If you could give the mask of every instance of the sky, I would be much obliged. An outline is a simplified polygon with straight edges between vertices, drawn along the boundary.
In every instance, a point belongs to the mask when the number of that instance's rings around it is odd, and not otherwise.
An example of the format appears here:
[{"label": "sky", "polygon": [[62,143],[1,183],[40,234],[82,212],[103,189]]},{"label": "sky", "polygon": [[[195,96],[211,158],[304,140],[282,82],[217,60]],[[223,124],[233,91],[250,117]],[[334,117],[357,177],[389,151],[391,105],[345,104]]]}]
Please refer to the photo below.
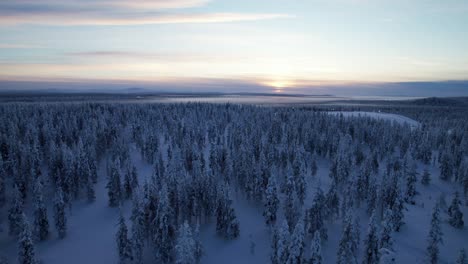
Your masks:
[{"label": "sky", "polygon": [[410,84],[432,83],[455,84],[460,90],[460,82],[467,85],[468,72],[468,0],[236,0],[0,0],[0,88],[18,89],[81,83],[85,87],[144,87],[169,90],[252,91],[314,91],[315,87],[358,86],[382,86],[389,83]]}]

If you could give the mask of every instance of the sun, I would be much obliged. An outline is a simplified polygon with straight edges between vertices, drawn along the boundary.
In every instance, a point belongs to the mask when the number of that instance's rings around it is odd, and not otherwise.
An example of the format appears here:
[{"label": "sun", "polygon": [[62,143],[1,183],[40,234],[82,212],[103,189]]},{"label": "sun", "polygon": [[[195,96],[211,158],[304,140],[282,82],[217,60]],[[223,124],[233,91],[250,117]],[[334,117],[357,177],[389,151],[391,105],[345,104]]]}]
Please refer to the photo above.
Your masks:
[{"label": "sun", "polygon": [[286,88],[291,86],[291,83],[287,81],[281,80],[275,80],[271,81],[265,82],[265,85],[269,86],[273,88],[275,93],[282,93],[285,89]]},{"label": "sun", "polygon": [[270,81],[270,86],[275,87],[275,88],[280,89],[286,87],[287,87],[287,83],[283,81],[272,81],[271,83]]}]

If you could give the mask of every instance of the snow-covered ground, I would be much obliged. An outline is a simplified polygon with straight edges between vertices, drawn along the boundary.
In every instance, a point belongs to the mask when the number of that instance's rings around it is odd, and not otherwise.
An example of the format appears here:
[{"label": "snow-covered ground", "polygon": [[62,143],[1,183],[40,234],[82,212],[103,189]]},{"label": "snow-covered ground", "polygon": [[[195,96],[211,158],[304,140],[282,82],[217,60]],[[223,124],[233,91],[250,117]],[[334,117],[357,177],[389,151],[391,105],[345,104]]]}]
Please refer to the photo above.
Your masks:
[{"label": "snow-covered ground", "polygon": [[401,124],[407,124],[414,128],[419,126],[420,124],[419,122],[408,117],[396,114],[386,113],[376,112],[354,111],[337,111],[335,112],[328,112],[329,114],[346,117],[368,117],[383,120],[393,121],[398,123]]}]

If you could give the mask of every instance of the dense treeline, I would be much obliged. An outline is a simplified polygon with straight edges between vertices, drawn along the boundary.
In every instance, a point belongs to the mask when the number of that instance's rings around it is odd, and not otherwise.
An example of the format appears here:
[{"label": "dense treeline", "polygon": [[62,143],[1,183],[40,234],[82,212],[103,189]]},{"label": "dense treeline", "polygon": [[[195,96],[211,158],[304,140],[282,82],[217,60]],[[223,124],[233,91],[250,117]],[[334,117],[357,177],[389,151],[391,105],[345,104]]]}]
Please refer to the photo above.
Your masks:
[{"label": "dense treeline", "polygon": [[[198,233],[199,225],[215,220],[217,234],[226,239],[236,239],[242,231],[242,224],[238,221],[233,203],[233,192],[240,193],[253,203],[264,205],[265,224],[271,228],[272,244],[271,263],[320,263],[322,259],[320,247],[327,239],[326,223],[341,220],[343,224],[343,231],[337,254],[338,263],[357,263],[360,249],[364,252],[363,263],[379,263],[393,254],[392,233],[398,232],[404,223],[405,206],[415,203],[417,194],[416,183],[430,184],[431,175],[426,171],[420,178],[417,163],[440,166],[440,178],[457,184],[464,193],[456,196],[449,209],[450,224],[460,229],[464,225],[460,207],[468,194],[468,122],[457,114],[441,116],[433,123],[430,114],[417,114],[422,126],[416,128],[370,118],[346,118],[304,108],[262,107],[242,105],[190,104],[46,103],[9,103],[0,105],[0,219],[7,220],[1,225],[13,236],[18,237],[20,263],[30,263],[39,257],[35,255],[33,244],[50,238],[53,225],[58,238],[67,237],[67,218],[75,200],[84,199],[92,203],[96,198],[95,184],[101,180],[107,182],[108,206],[117,208],[127,201],[133,205],[129,229],[125,217],[121,216],[116,237],[121,263],[142,263],[143,256],[150,252],[159,263],[199,263],[204,252]],[[441,239],[439,210],[435,207],[428,249],[428,259],[436,264]],[[330,186],[312,186],[315,193],[308,193],[307,180],[316,176],[318,159],[330,160]],[[131,158],[134,147],[153,168],[153,176],[142,181]],[[362,206],[372,218],[366,236],[359,235],[359,221],[353,212]],[[97,170],[102,161],[106,164],[106,179],[100,179]],[[312,206],[305,206],[306,197],[312,198]],[[53,212],[47,212],[47,204],[53,204]],[[310,244],[311,250],[303,249]]]}]

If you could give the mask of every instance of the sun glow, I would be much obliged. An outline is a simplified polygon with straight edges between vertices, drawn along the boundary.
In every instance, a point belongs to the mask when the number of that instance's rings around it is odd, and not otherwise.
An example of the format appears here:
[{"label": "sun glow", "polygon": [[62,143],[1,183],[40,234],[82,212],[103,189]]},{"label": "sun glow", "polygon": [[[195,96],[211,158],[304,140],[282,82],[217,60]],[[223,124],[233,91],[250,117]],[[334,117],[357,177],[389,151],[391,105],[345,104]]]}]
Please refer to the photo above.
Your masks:
[{"label": "sun glow", "polygon": [[263,84],[270,87],[274,88],[274,92],[277,93],[282,93],[285,89],[286,88],[291,87],[293,86],[292,82],[284,80],[275,80],[271,81],[265,82]]}]

